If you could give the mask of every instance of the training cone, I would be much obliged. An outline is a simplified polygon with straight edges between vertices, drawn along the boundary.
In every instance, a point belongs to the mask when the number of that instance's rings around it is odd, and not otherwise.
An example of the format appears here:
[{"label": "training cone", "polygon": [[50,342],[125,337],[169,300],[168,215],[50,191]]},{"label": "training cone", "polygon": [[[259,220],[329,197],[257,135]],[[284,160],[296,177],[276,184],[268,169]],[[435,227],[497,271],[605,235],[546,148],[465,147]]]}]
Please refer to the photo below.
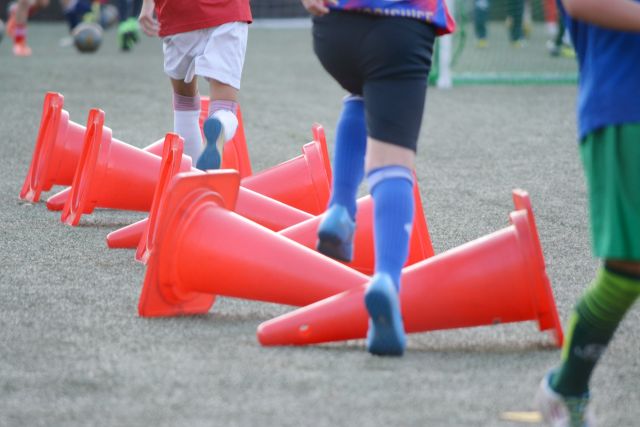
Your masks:
[{"label": "training cone", "polygon": [[[369,275],[373,274],[375,255],[374,251],[373,228],[374,217],[373,212],[373,200],[371,196],[364,196],[357,201],[356,228],[354,239],[353,260],[346,265],[359,271]],[[405,266],[411,265],[430,257],[434,255],[425,215],[423,210],[419,187],[416,180],[414,187],[415,218],[409,244],[409,254]],[[316,248],[318,227],[323,218],[322,216],[317,216],[280,231],[280,234],[312,249]]]},{"label": "training cone", "polygon": [[[517,211],[510,213],[511,226],[403,269],[400,297],[405,330],[409,333],[534,320],[538,322],[540,330],[551,330],[557,347],[562,345],[563,334],[547,274],[528,195],[525,191],[517,190],[513,194]],[[298,345],[363,338],[367,335],[368,316],[364,303],[364,285],[259,325],[257,333],[258,339],[262,345]]]},{"label": "training cone", "polygon": [[160,203],[155,234],[155,245],[149,259],[139,304],[139,315],[146,317],[170,316],[207,313],[217,295],[302,306],[361,285],[367,281],[367,276],[292,241],[233,212],[238,194],[240,179],[236,171],[220,170],[204,174],[180,173],[171,182]]},{"label": "training cone", "polygon": [[[64,98],[62,94],[54,92],[48,92],[45,96],[40,126],[31,163],[20,194],[20,198],[32,202],[38,202],[42,191],[48,191],[55,185],[70,185],[73,179],[82,148],[86,127],[69,120],[69,113],[63,109],[64,103]],[[50,199],[52,210],[61,210],[68,196],[68,190]],[[145,151],[162,153],[162,140],[145,147]]]},{"label": "training cone", "polygon": [[[252,172],[248,153],[240,106],[238,106],[238,127],[234,138],[225,144],[222,161],[222,165],[226,168],[235,169],[239,171],[241,177],[251,176]],[[71,164],[62,170],[66,170],[69,176],[68,181],[62,182],[55,182],[55,184],[66,185],[70,185],[72,180],[80,153],[82,149],[82,142],[84,135],[85,127],[72,122],[68,122],[73,125],[70,129],[73,131],[71,137],[60,139],[63,141],[68,141],[73,148],[73,155],[64,155],[61,157]],[[69,195],[70,189],[66,189],[51,196],[47,201],[47,209],[54,211],[62,210]],[[165,138],[162,138],[142,149],[158,156],[162,155]],[[201,96],[201,111],[199,119],[201,129],[204,121],[208,116],[209,97]],[[68,113],[65,111],[61,118],[68,118]],[[52,94],[61,97],[63,96],[59,94]],[[24,184],[27,185],[27,179]],[[51,188],[50,184],[47,189]]]},{"label": "training cone", "polygon": [[242,179],[242,186],[296,208],[314,215],[318,215],[326,209],[330,194],[331,171],[326,140],[321,125],[313,125],[314,141],[308,143],[303,146],[302,155],[280,164],[255,175]]},{"label": "training cone", "polygon": [[[168,133],[163,141],[163,148],[159,179],[155,189],[150,211],[154,211],[165,188],[171,178],[177,174],[180,169],[184,146],[184,140],[178,135],[174,133]],[[148,219],[146,218],[108,234],[106,239],[108,247],[113,248],[135,248],[139,243],[141,238],[146,232]]]},{"label": "training cone", "polygon": [[[91,213],[97,207],[139,211],[149,211],[160,172],[161,158],[117,140],[112,140],[110,128],[104,126],[104,112],[98,109],[92,109],[89,115],[83,148],[70,190],[69,196],[65,203],[60,220],[69,225],[77,225],[83,213]],[[187,155],[180,158],[180,170],[187,171],[191,169],[191,160]]]},{"label": "training cone", "polygon": [[[165,144],[165,152],[162,158],[159,180],[155,190],[150,210],[149,217],[111,233],[107,237],[107,245],[111,248],[137,248],[136,259],[143,262],[147,259],[154,238],[155,220],[160,199],[163,195],[169,182],[179,171],[179,163],[175,160],[181,158],[172,151],[172,145]],[[235,209],[236,213],[274,231],[278,231],[309,219],[312,215],[262,195],[251,190],[240,187]],[[191,172],[195,174],[204,174],[204,172],[192,168]]]}]

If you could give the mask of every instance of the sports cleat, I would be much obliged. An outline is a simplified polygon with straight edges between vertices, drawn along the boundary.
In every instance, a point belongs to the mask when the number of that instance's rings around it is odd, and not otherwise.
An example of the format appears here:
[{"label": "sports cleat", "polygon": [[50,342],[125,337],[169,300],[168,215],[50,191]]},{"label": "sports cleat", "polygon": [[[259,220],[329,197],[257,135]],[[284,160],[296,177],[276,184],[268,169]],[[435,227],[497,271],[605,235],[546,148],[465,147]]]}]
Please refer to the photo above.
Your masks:
[{"label": "sports cleat", "polygon": [[32,52],[31,48],[23,41],[24,42],[20,42],[14,43],[13,48],[13,53],[15,56],[26,57],[31,56]]},{"label": "sports cleat", "polygon": [[367,350],[371,353],[377,355],[401,356],[406,346],[406,336],[404,330],[399,301],[398,292],[390,276],[384,273],[376,273],[365,291],[365,304],[370,317],[367,338]]},{"label": "sports cleat", "polygon": [[327,256],[341,261],[348,262],[352,261],[353,251],[353,237],[355,230],[355,223],[345,206],[334,204],[327,209],[327,210],[318,228],[318,234],[317,251]]},{"label": "sports cleat", "polygon": [[221,164],[221,158],[222,146],[224,143],[224,137],[223,126],[220,120],[215,117],[211,117],[204,121],[203,129],[206,140],[206,144],[204,149],[197,160],[196,167],[201,170],[219,169]]},{"label": "sports cleat", "polygon": [[551,370],[542,380],[535,398],[535,402],[545,422],[552,427],[595,427],[595,422],[594,415],[588,406],[590,394],[586,393],[582,396],[576,397],[567,397],[558,393],[551,388],[550,383],[553,373]]},{"label": "sports cleat", "polygon": [[481,38],[476,41],[476,48],[481,49],[483,49],[488,48],[489,44],[487,39],[485,38]]}]

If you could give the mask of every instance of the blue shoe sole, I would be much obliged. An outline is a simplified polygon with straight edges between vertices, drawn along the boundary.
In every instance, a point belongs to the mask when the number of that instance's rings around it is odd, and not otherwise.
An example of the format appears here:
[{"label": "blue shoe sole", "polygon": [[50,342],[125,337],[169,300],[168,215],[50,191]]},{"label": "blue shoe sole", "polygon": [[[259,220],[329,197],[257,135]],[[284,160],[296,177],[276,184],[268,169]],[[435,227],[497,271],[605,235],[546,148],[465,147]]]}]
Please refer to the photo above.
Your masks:
[{"label": "blue shoe sole", "polygon": [[344,242],[335,234],[329,231],[319,231],[318,236],[317,251],[331,258],[345,262],[350,262],[352,259],[352,242]]},{"label": "blue shoe sole", "polygon": [[370,317],[370,321],[369,332],[367,338],[367,348],[370,353],[378,355],[401,356],[404,352],[406,341],[397,293],[393,284],[386,280],[374,277],[373,281],[366,291],[365,298],[365,304]]},{"label": "blue shoe sole", "polygon": [[222,125],[219,120],[210,118],[204,122],[203,129],[206,140],[206,144],[204,149],[197,161],[196,168],[203,170],[219,169],[221,164],[221,157],[217,146],[217,142],[220,137],[222,130]]}]

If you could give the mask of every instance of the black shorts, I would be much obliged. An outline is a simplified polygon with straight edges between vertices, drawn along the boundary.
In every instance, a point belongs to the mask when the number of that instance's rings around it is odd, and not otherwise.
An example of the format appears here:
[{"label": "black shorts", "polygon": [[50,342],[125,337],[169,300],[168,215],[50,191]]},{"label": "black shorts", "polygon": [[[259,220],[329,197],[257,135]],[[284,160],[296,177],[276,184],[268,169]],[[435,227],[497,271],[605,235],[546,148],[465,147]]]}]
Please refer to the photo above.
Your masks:
[{"label": "black shorts", "polygon": [[344,89],[353,94],[363,96],[364,100],[368,135],[376,139],[411,149],[415,152],[423,113],[436,28],[429,24],[412,18],[380,16],[363,13],[332,11],[327,15],[313,18],[313,33],[314,51],[325,69]]}]

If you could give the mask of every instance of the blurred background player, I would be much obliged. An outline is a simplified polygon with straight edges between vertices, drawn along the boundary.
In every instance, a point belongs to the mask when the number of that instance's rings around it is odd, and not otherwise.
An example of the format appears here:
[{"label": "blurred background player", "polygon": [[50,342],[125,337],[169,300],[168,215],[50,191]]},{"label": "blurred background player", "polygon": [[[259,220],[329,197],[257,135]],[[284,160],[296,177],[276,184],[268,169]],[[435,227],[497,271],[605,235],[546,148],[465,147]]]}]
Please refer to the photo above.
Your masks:
[{"label": "blurred background player", "polygon": [[[532,27],[531,18],[531,8],[529,3],[524,0],[507,0],[507,13],[506,24],[508,31],[509,38],[513,46],[518,47],[522,47],[525,33],[530,32]],[[474,0],[474,30],[476,37],[476,47],[480,48],[484,48],[488,47],[488,37],[487,22],[490,16],[490,0]]]},{"label": "blurred background player", "polygon": [[118,35],[118,41],[121,51],[129,51],[139,40],[140,32],[137,18],[140,14],[142,7],[142,0],[118,0],[118,14],[119,18]]},{"label": "blurred background player", "polygon": [[[174,122],[174,131],[184,138],[184,152],[192,157],[197,168],[204,170],[220,168],[222,145],[233,138],[238,124],[236,115],[237,101],[247,42],[248,26],[252,19],[248,0],[224,0],[213,2],[206,0],[177,1],[169,0],[144,0],[139,19],[140,26],[147,35],[163,37],[164,67],[165,73],[169,76],[173,90]],[[196,76],[205,77],[209,83],[210,95],[209,116],[203,125],[206,144],[203,150],[201,131],[199,125],[200,103]],[[154,19],[154,9],[158,19]]]},{"label": "blurred background player", "polygon": [[8,5],[8,19],[6,27],[6,33],[13,41],[13,54],[17,56],[29,56],[33,53],[27,42],[27,24],[28,18],[42,8],[48,6],[50,0],[19,0]]},{"label": "blurred background player", "polygon": [[604,261],[595,279],[580,299],[570,317],[560,366],[548,373],[541,383],[536,401],[545,419],[551,426],[592,426],[595,420],[589,408],[589,383],[593,370],[627,311],[640,295],[640,157],[640,36],[640,0],[562,0],[568,16],[566,23],[578,57],[580,80],[578,100],[578,123],[581,155],[587,180],[593,252]]},{"label": "blurred background player", "polygon": [[408,245],[414,217],[414,169],[418,136],[422,120],[433,47],[437,35],[451,33],[455,25],[443,0],[429,2],[417,1],[390,2],[386,0],[340,0],[328,6],[321,0],[302,0],[303,5],[313,16],[313,36],[315,53],[326,70],[350,95],[345,98],[336,129],[332,193],[329,205],[318,231],[318,250],[328,256],[347,261],[352,257],[356,212],[356,197],[359,185],[365,174],[374,202],[375,273],[365,292],[365,303],[370,317],[367,344],[368,352],[380,355],[402,355],[407,344],[398,299],[401,271],[408,255]]}]

